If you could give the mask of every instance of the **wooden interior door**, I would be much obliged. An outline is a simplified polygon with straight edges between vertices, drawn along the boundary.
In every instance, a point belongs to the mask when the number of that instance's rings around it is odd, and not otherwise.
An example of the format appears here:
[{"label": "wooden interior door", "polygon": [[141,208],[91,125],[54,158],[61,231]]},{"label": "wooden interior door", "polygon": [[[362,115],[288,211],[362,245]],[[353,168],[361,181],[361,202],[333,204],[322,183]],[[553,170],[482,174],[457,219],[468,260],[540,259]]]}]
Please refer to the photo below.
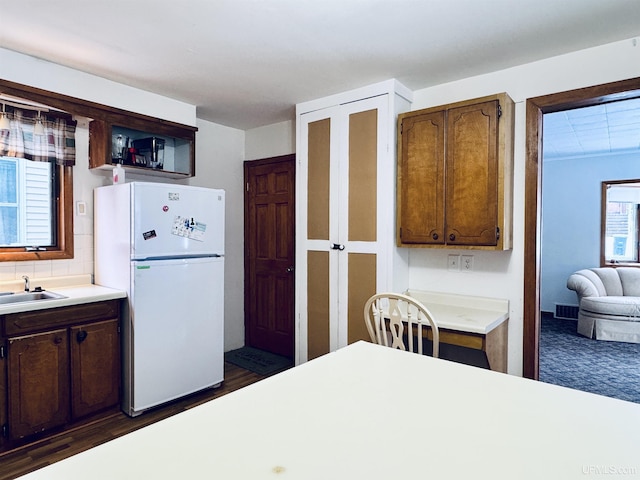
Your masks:
[{"label": "wooden interior door", "polygon": [[292,358],[294,353],[295,262],[295,154],[266,159],[245,162],[245,344],[249,346]]}]

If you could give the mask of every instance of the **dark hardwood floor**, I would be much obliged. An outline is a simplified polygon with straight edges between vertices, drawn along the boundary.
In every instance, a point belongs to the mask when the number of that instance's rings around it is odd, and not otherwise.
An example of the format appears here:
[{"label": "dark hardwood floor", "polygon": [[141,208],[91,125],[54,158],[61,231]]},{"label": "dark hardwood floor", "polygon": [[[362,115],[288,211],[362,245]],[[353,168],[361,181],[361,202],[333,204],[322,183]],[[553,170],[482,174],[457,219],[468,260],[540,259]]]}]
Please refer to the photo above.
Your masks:
[{"label": "dark hardwood floor", "polygon": [[263,379],[267,378],[229,363],[225,363],[225,379],[221,387],[198,393],[146,412],[135,418],[131,418],[121,412],[115,412],[109,416],[61,433],[43,440],[33,442],[8,451],[0,451],[0,480],[13,479],[118,437],[206,402]]}]

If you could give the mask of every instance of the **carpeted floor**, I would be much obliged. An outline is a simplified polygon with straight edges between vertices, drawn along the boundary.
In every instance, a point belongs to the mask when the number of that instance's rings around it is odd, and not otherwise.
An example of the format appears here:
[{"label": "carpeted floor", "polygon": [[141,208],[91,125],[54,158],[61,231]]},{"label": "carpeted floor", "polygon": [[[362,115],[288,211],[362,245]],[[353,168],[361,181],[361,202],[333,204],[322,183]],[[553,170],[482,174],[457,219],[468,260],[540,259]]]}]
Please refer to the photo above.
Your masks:
[{"label": "carpeted floor", "polygon": [[550,383],[633,402],[640,403],[640,344],[600,341],[578,335],[576,331],[577,321],[555,319],[549,315],[543,315],[542,320],[540,340],[540,381]]}]

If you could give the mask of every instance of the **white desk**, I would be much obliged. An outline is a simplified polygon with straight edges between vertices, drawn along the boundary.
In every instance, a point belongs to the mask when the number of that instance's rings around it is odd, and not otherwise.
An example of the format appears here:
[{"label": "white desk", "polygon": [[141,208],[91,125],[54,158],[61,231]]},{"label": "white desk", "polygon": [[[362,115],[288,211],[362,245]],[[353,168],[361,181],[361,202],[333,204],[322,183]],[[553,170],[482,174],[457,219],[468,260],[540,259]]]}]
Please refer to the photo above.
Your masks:
[{"label": "white desk", "polygon": [[585,479],[597,468],[630,472],[621,478],[640,478],[640,405],[599,396],[362,342],[349,346],[25,476],[24,480],[125,479],[287,479],[291,480],[336,479],[509,479]]},{"label": "white desk", "polygon": [[507,373],[509,300],[501,299],[461,295],[415,290],[408,290],[407,294],[415,298],[425,305],[433,315],[439,327],[440,333],[440,342],[481,351],[486,362],[492,370]]}]

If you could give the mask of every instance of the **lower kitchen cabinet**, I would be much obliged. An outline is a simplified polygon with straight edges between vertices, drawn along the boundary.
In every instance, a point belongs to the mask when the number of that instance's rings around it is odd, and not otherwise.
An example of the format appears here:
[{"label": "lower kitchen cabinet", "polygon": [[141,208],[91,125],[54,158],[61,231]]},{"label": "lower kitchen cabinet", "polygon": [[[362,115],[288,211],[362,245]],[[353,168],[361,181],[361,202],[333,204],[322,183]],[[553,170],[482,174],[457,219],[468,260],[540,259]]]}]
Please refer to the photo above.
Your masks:
[{"label": "lower kitchen cabinet", "polygon": [[8,425],[11,438],[18,439],[63,425],[69,421],[69,373],[68,340],[67,331],[63,329],[54,331],[9,339],[7,353],[8,401]]},{"label": "lower kitchen cabinet", "polygon": [[72,418],[80,418],[115,405],[119,404],[120,368],[120,349],[119,326],[118,320],[108,320],[70,328],[71,374],[71,410]]},{"label": "lower kitchen cabinet", "polygon": [[0,419],[2,423],[2,443],[6,445],[74,425],[89,417],[93,418],[101,412],[111,412],[110,407],[118,407],[120,399],[120,308],[117,300],[11,314],[0,316],[2,323],[2,373],[0,377]]}]

